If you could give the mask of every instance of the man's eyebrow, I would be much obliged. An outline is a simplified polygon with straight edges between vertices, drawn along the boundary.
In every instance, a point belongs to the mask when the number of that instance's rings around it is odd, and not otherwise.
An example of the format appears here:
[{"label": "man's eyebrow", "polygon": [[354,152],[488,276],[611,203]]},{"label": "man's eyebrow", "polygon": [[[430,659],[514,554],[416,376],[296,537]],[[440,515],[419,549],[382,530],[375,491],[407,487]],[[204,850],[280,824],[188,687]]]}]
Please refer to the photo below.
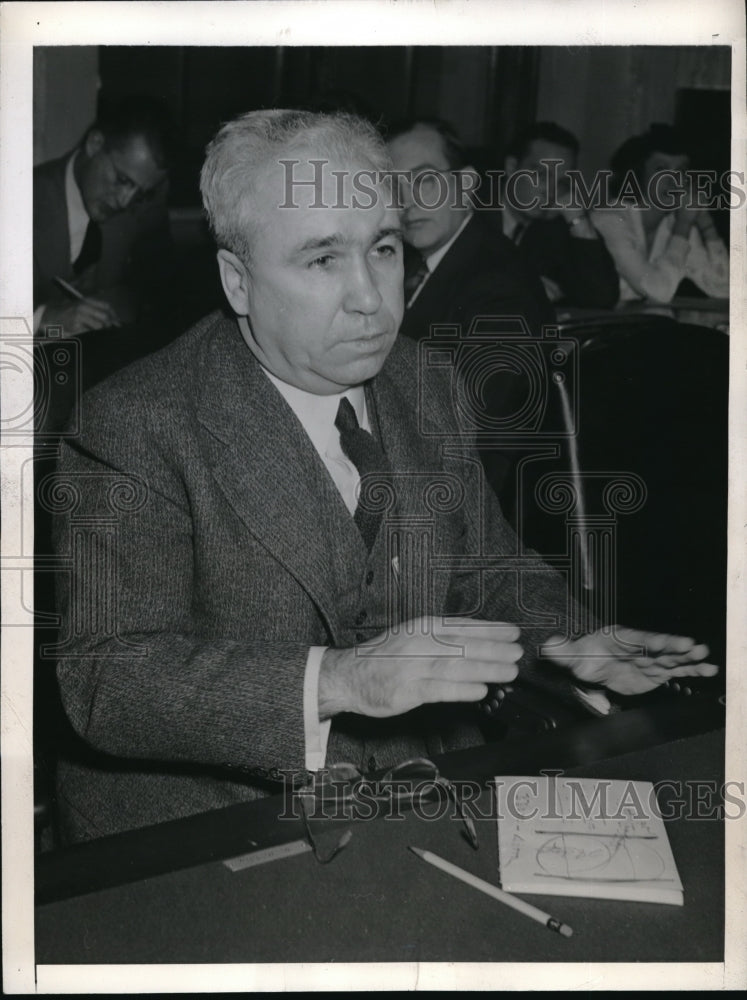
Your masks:
[{"label": "man's eyebrow", "polygon": [[438,167],[430,163],[423,163],[425,164],[420,164],[409,169],[408,173],[415,174],[426,172],[431,172],[442,173],[450,169],[448,167]]},{"label": "man's eyebrow", "polygon": [[119,166],[113,158],[110,152],[109,156],[112,164],[118,177],[122,179],[135,188],[142,190],[137,182],[130,177],[127,171]]},{"label": "man's eyebrow", "polygon": [[[293,250],[293,256],[300,256],[312,252],[344,246],[350,242],[342,233],[334,233],[326,236],[311,238],[305,241]],[[373,245],[386,238],[392,237],[403,240],[403,228],[396,226],[380,228],[373,236],[370,242]]]},{"label": "man's eyebrow", "polygon": [[295,248],[294,254],[303,254],[307,252],[321,250],[344,245],[347,241],[342,233],[334,233],[323,237],[310,238]]},{"label": "man's eyebrow", "polygon": [[371,243],[373,245],[385,239],[393,237],[399,240],[403,240],[403,231],[402,227],[396,226],[390,226],[388,227],[383,227],[376,232],[373,237]]}]

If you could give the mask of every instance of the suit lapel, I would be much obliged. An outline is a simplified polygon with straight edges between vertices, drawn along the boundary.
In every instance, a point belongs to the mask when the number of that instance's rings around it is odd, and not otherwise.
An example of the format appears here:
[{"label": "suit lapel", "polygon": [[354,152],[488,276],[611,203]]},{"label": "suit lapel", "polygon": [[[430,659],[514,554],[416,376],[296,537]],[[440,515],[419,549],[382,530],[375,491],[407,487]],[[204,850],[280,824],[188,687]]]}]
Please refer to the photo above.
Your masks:
[{"label": "suit lapel", "polygon": [[70,277],[72,273],[68,216],[65,192],[65,172],[69,157],[65,157],[50,165],[49,173],[38,186],[34,208],[36,220],[35,229],[35,240],[33,250],[42,274]]},{"label": "suit lapel", "polygon": [[[437,551],[450,551],[450,542],[443,537],[444,520],[435,516],[439,498],[446,494],[432,488],[450,481],[445,477],[439,432],[429,423],[420,424],[424,419],[417,403],[413,405],[408,399],[417,400],[417,380],[413,377],[412,394],[407,399],[388,373],[389,365],[397,365],[397,344],[384,369],[367,389],[373,401],[382,445],[391,463],[396,506],[386,515],[382,531],[377,538],[374,550],[387,543],[387,516],[392,526],[409,535],[410,555],[415,560],[412,564],[404,552],[400,553],[401,582],[417,614],[427,613],[427,606],[440,607],[446,587],[446,575],[433,573],[427,559]],[[422,536],[433,529],[425,564],[418,565]],[[426,590],[430,592],[430,600],[424,600]]]},{"label": "suit lapel", "polygon": [[[429,428],[419,428],[417,408],[407,401],[385,368],[369,385],[367,392],[373,400],[382,444],[394,470],[400,476],[427,467],[440,468],[440,448],[428,434]],[[417,396],[417,384],[412,384],[412,398]],[[410,499],[414,499],[414,494],[406,493]]]},{"label": "suit lapel", "polygon": [[446,323],[451,317],[452,286],[455,282],[459,282],[472,271],[472,262],[475,255],[479,253],[481,234],[474,216],[460,234],[424,285],[412,306],[406,311],[401,328],[401,332],[418,340],[429,335],[429,325],[435,317],[442,317]]},{"label": "suit lapel", "polygon": [[340,608],[340,595],[350,590],[350,578],[357,579],[367,559],[367,550],[351,516],[317,452],[290,407],[267,378],[242,339],[234,321],[224,321],[214,335],[205,372],[198,419],[210,431],[211,464],[215,478],[248,531],[298,580],[318,607],[334,636],[343,626],[336,616]]}]

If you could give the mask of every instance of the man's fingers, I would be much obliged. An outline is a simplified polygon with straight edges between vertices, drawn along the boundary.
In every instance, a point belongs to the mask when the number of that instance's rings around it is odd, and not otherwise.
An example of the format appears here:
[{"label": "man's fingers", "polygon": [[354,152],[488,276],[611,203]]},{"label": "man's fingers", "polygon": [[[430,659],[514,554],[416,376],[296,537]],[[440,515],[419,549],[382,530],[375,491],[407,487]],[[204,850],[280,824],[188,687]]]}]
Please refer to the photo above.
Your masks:
[{"label": "man's fingers", "polygon": [[420,619],[424,623],[430,621],[434,633],[444,638],[450,639],[471,637],[478,639],[513,642],[517,641],[520,636],[520,629],[511,623],[497,622],[488,622],[483,620],[455,617],[441,620],[437,618],[427,619]]},{"label": "man's fingers", "polygon": [[523,656],[523,647],[517,643],[501,642],[490,642],[482,640],[465,642],[464,649],[464,654],[461,659],[470,661],[511,663],[515,663]]},{"label": "man's fingers", "polygon": [[708,677],[716,676],[720,671],[719,665],[708,663],[697,663],[688,668],[690,675]]},{"label": "man's fingers", "polygon": [[[694,639],[690,637],[663,633],[657,633],[621,627],[615,627],[611,633],[617,641],[625,645],[644,647],[643,657],[651,656],[661,652],[688,654],[692,656],[697,649],[696,658],[707,655],[707,647],[696,644]],[[635,657],[635,652],[631,650],[631,654]]]},{"label": "man's fingers", "polygon": [[715,664],[701,663],[676,666],[667,672],[667,677],[682,677],[703,676],[705,677],[714,676],[719,672],[719,668]]},{"label": "man's fingers", "polygon": [[370,646],[375,655],[426,660],[443,658],[492,662],[516,662],[522,657],[524,650],[517,640],[520,633],[516,626],[464,620],[445,626],[431,618],[422,618],[403,623],[399,635],[384,632],[358,647],[363,653]]},{"label": "man's fingers", "polygon": [[632,662],[642,670],[654,666],[669,668],[696,663],[705,659],[709,654],[708,645],[700,644],[680,652],[672,652],[668,651],[654,656],[644,657],[634,657]]},{"label": "man's fingers", "polygon": [[435,660],[425,667],[420,679],[425,683],[436,682],[470,683],[474,682],[493,683],[499,684],[511,681],[518,676],[518,668],[514,662],[478,661],[459,658],[445,658]]},{"label": "man's fingers", "polygon": [[79,321],[77,325],[84,330],[94,330],[103,328],[105,326],[109,325],[105,311],[99,308],[95,302],[88,301],[81,304],[79,312]]},{"label": "man's fingers", "polygon": [[484,683],[455,683],[447,681],[433,681],[423,687],[422,703],[451,702],[474,702],[481,701],[488,695],[488,685]]},{"label": "man's fingers", "polygon": [[687,658],[692,661],[702,660],[709,655],[710,651],[708,646],[705,644],[696,644],[687,652]]},{"label": "man's fingers", "polygon": [[655,666],[650,668],[644,668],[640,672],[650,678],[658,678],[665,680],[671,677],[706,676],[714,676],[720,671],[717,665],[705,663],[690,663],[674,665],[670,667],[659,665],[658,662]]},{"label": "man's fingers", "polygon": [[[691,654],[693,649],[697,648],[694,639],[687,637],[667,634],[655,637],[649,643],[649,649],[666,653],[683,654],[687,653]],[[654,640],[659,639],[658,645]]]},{"label": "man's fingers", "polygon": [[87,299],[80,305],[80,313],[81,321],[86,324],[86,329],[98,329],[109,326],[116,326],[120,325],[119,319],[115,311],[108,303],[94,299]]}]

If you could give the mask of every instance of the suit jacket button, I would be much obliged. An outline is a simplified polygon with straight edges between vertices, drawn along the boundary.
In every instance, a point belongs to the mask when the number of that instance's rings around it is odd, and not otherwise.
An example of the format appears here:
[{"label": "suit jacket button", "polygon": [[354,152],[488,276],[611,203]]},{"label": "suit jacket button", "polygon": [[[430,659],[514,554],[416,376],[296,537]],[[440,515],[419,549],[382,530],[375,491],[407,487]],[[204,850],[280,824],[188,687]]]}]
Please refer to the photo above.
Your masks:
[{"label": "suit jacket button", "polygon": [[360,612],[356,619],[355,624],[359,626],[363,624],[367,618],[367,611],[364,609],[360,611]]},{"label": "suit jacket button", "polygon": [[365,579],[366,585],[370,586],[373,581],[374,577],[374,571],[369,569],[367,573]]},{"label": "suit jacket button", "polygon": [[355,638],[357,643],[358,642],[364,642],[367,637],[365,633],[361,632],[357,632]]}]

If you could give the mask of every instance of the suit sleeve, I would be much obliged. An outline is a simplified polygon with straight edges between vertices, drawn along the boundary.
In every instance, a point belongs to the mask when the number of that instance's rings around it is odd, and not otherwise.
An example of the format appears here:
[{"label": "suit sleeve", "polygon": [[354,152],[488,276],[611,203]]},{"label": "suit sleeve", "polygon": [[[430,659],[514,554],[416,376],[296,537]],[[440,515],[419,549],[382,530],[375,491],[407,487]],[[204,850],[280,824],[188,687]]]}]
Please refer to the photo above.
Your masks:
[{"label": "suit sleeve", "polygon": [[464,550],[479,568],[468,567],[453,575],[447,606],[448,613],[466,615],[485,620],[515,624],[521,628],[520,643],[525,651],[520,663],[519,681],[542,690],[552,697],[577,705],[577,699],[572,690],[575,681],[562,667],[541,658],[541,647],[553,636],[577,636],[598,628],[600,624],[589,611],[575,600],[570,593],[572,581],[564,574],[548,565],[536,551],[525,547],[504,516],[497,497],[486,481],[481,462],[467,439],[463,437],[461,470],[454,469],[465,486],[467,499],[464,505]]},{"label": "suit sleeve", "polygon": [[464,301],[469,303],[469,310],[456,317],[466,331],[475,320],[499,317],[505,319],[520,317],[534,337],[540,338],[543,326],[556,322],[555,310],[548,299],[540,280],[526,271],[522,273],[496,270],[493,274],[481,274],[474,279]]},{"label": "suit sleeve", "polygon": [[[538,248],[537,259],[540,272],[559,284],[563,295],[563,301],[570,305],[594,308],[611,308],[616,304],[619,294],[619,280],[614,262],[601,236],[594,239],[573,236],[561,219],[552,225],[552,231],[547,232],[548,244],[545,248]],[[522,245],[531,239],[533,226],[529,228]],[[524,248],[527,254],[532,254],[533,249],[530,244]]]},{"label": "suit sleeve", "polygon": [[201,593],[195,579],[195,556],[190,501],[168,444],[144,419],[141,428],[114,431],[114,422],[131,417],[111,413],[112,407],[98,406],[84,413],[87,435],[75,445],[63,445],[52,503],[69,507],[56,516],[54,545],[69,569],[59,574],[59,605],[64,639],[57,669],[62,700],[73,727],[93,747],[113,756],[231,766],[260,775],[273,767],[304,767],[304,676],[309,644],[218,636],[196,626]]}]

